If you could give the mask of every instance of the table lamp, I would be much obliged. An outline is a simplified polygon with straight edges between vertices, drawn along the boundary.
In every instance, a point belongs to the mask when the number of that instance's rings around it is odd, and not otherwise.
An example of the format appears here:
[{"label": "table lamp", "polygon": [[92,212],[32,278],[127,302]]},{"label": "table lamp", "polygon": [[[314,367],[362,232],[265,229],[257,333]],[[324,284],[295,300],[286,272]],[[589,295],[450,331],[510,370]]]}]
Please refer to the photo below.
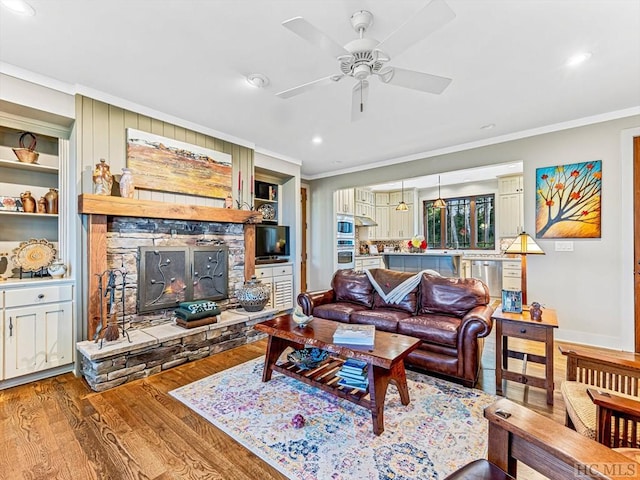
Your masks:
[{"label": "table lamp", "polygon": [[526,265],[526,256],[532,254],[540,254],[544,255],[544,252],[531,236],[524,232],[522,232],[506,250],[505,253],[510,254],[521,254],[521,279],[522,301],[523,306],[527,304],[527,288]]}]

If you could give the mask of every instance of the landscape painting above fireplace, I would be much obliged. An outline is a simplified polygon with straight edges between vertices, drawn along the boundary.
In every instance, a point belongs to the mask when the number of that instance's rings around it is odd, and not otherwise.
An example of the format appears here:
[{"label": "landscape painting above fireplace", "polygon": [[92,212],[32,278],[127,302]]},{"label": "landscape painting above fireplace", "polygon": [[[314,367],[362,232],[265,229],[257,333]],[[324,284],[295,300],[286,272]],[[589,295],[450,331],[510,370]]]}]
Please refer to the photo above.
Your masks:
[{"label": "landscape painting above fireplace", "polygon": [[127,166],[134,176],[136,188],[163,191],[223,199],[232,194],[232,159],[231,155],[200,146],[194,145],[130,128],[127,128]]}]

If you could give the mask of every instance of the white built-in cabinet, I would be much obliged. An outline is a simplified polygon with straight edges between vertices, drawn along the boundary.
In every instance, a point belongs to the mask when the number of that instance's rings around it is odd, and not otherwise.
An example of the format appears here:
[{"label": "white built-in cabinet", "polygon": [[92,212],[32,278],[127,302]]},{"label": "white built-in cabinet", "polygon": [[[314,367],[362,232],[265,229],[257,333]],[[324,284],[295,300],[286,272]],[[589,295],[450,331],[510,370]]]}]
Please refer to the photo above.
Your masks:
[{"label": "white built-in cabinet", "polygon": [[[67,128],[45,122],[40,119],[29,119],[0,112],[0,195],[3,206],[0,210],[0,275],[6,278],[0,284],[0,389],[72,370],[74,363],[74,281],[70,278],[54,279],[48,275],[46,265],[38,272],[29,271],[41,258],[49,259],[52,247],[56,249],[56,257],[64,261],[70,271],[69,245],[75,208],[70,204],[71,162]],[[51,189],[58,190],[58,213],[26,213],[18,201],[23,193],[29,191],[36,202]],[[40,155],[35,163],[20,163],[11,148],[19,148],[19,137],[26,131],[34,133],[37,140],[35,150]],[[23,271],[12,262],[17,251],[21,251]],[[45,240],[42,247],[28,242],[32,239]]]},{"label": "white built-in cabinet", "polygon": [[363,216],[371,218],[375,220],[375,195],[373,191],[359,188],[355,188],[355,216]]},{"label": "white built-in cabinet", "polygon": [[524,229],[524,200],[523,175],[512,176],[502,177],[498,179],[498,217],[499,237],[514,237],[520,234]]},{"label": "white built-in cabinet", "polygon": [[384,262],[382,256],[368,256],[370,257],[356,258],[355,261],[355,269],[360,270],[376,268],[384,268]]},{"label": "white built-in cabinet", "polygon": [[348,214],[353,215],[355,210],[355,193],[353,188],[349,188],[336,191],[335,195],[335,199],[336,213],[341,214]]},{"label": "white built-in cabinet", "polygon": [[[415,234],[414,229],[415,220],[414,199],[414,190],[404,190],[406,191],[380,192],[375,193],[376,204],[375,209],[375,219],[379,226],[372,228],[369,238],[379,240],[385,240],[389,239],[398,240],[408,239]],[[399,211],[395,209],[402,199],[408,205],[408,211]]]},{"label": "white built-in cabinet", "polygon": [[2,379],[6,380],[67,365],[73,362],[74,342],[72,323],[73,285],[69,283],[54,285],[47,285],[43,284],[26,288],[8,288],[2,291],[4,307],[2,311],[3,323],[3,372]]},{"label": "white built-in cabinet", "polygon": [[277,263],[279,264],[260,265],[255,268],[255,272],[256,278],[269,287],[271,291],[270,299],[266,307],[279,309],[281,311],[293,308],[293,263]]}]

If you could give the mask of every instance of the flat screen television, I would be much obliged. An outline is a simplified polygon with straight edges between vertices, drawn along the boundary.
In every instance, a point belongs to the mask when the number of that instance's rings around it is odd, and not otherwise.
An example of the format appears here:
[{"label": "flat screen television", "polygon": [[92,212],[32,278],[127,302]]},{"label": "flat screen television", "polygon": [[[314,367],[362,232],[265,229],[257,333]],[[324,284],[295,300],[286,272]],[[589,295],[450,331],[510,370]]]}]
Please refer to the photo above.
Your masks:
[{"label": "flat screen television", "polygon": [[255,254],[257,260],[277,259],[283,257],[288,257],[290,254],[289,231],[289,226],[257,224],[256,229]]}]

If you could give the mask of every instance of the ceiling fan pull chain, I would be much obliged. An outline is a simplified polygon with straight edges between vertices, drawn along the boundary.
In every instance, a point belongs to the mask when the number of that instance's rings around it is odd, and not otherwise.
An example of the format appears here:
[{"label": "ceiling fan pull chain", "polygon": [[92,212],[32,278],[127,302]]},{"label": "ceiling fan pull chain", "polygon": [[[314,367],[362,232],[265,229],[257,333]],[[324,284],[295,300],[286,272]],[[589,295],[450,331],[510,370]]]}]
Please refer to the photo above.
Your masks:
[{"label": "ceiling fan pull chain", "polygon": [[360,112],[363,113],[363,89],[364,87],[362,79],[360,82]]}]

